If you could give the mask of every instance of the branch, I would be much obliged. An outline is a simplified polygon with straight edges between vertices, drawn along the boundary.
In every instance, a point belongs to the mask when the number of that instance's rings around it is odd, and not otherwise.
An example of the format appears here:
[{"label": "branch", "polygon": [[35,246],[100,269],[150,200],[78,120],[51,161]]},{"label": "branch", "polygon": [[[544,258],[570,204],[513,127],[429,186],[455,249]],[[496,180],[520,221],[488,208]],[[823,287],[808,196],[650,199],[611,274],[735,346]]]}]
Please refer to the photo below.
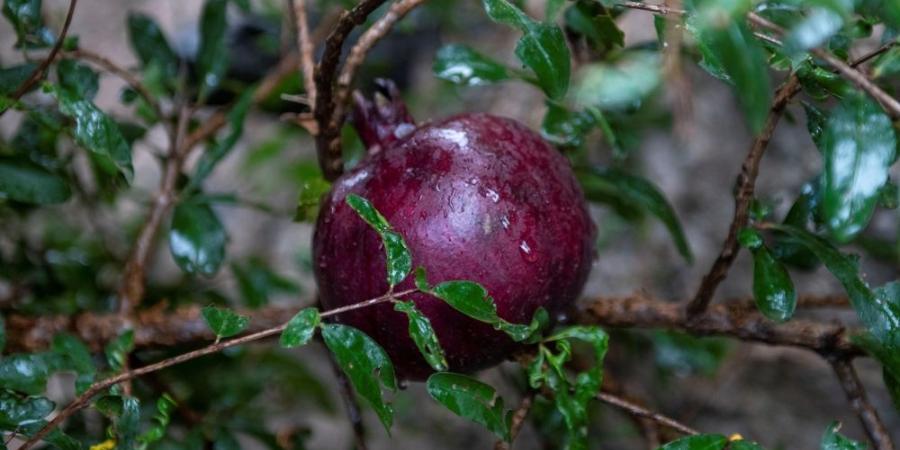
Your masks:
[{"label": "branch", "polygon": [[296,23],[297,33],[298,47],[300,55],[299,64],[304,85],[308,101],[311,106],[316,104],[316,89],[314,77],[315,68],[313,59],[314,47],[310,38],[309,28],[306,7],[306,0],[292,0],[294,14]]},{"label": "branch", "polygon": [[602,392],[597,395],[598,399],[604,402],[617,407],[636,417],[639,417],[651,420],[659,424],[673,429],[687,435],[695,435],[700,433],[698,431],[671,418],[649,410],[615,395],[606,392]]},{"label": "branch", "polygon": [[[21,446],[17,450],[27,450],[40,441],[63,421],[79,410],[87,406],[92,398],[99,393],[113,386],[133,379],[140,376],[161,370],[178,364],[204,356],[216,353],[228,348],[260,340],[281,333],[287,326],[289,318],[278,325],[260,331],[224,341],[218,341],[205,347],[170,358],[136,369],[126,371],[93,384],[84,392],[58,414]],[[361,302],[334,309],[321,313],[320,317],[325,318],[346,312],[392,301],[396,299],[418,291],[417,289],[411,289],[402,292],[390,293]]]},{"label": "branch", "polygon": [[[55,59],[62,47],[69,29],[77,2],[77,0],[70,0],[69,7],[60,33],[54,45],[48,55],[20,86],[10,95],[11,103],[14,103],[30,90],[32,86],[40,80],[49,66]],[[0,110],[0,116],[6,112],[9,108]]]},{"label": "branch", "polygon": [[[809,51],[814,55],[823,60],[834,68],[843,76],[851,81],[877,101],[893,120],[900,120],[900,102],[879,87],[864,74],[853,67],[859,63],[849,64],[832,55],[823,49],[817,48]],[[746,16],[750,22],[760,27],[780,34],[784,34],[785,30],[776,24],[771,22],[755,13],[751,12]]]},{"label": "branch", "polygon": [[704,277],[696,294],[687,307],[688,314],[694,316],[703,312],[708,306],[718,286],[725,278],[738,253],[739,247],[737,236],[741,229],[748,225],[749,211],[754,195],[755,182],[758,174],[760,162],[777,125],[789,101],[800,89],[798,76],[792,74],[786,83],[779,88],[762,129],[754,140],[744,161],[736,183],[734,215],[721,251],[709,271]]},{"label": "branch", "polygon": [[869,402],[864,388],[851,362],[847,359],[837,358],[830,361],[837,377],[852,407],[877,450],[893,450],[894,446],[889,433],[874,407]]},{"label": "branch", "polygon": [[117,76],[127,83],[130,87],[136,91],[151,108],[158,119],[162,120],[164,116],[160,105],[144,84],[128,70],[118,65],[102,55],[83,49],[62,52],[61,56],[90,62],[100,67],[110,73]]},{"label": "branch", "polygon": [[334,28],[326,40],[322,57],[315,71],[316,100],[313,106],[314,117],[319,129],[319,133],[316,137],[317,153],[320,167],[326,179],[333,181],[341,174],[343,167],[339,134],[340,128],[343,118],[335,115],[336,106],[334,95],[338,66],[344,42],[355,27],[363,23],[372,12],[387,0],[363,0],[350,10],[343,12]]},{"label": "branch", "polygon": [[358,41],[353,47],[347,57],[343,68],[337,81],[336,110],[336,116],[343,115],[343,109],[346,105],[350,94],[350,89],[358,69],[361,65],[369,51],[373,48],[375,44],[388,34],[394,25],[413,9],[421,4],[426,0],[399,0],[391,6],[389,10],[374,24],[362,34]]}]

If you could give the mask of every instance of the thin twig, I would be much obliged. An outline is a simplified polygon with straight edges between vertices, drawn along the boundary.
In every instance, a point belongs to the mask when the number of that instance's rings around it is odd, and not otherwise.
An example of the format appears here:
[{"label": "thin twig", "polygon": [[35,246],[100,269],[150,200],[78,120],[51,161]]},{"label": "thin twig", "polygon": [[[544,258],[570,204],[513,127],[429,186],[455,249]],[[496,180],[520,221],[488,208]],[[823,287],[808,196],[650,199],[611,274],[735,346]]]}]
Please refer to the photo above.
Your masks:
[{"label": "thin twig", "polygon": [[128,84],[150,106],[157,118],[161,120],[164,118],[161,106],[148,89],[139,79],[128,70],[122,67],[103,56],[93,52],[83,49],[78,49],[61,53],[61,57],[77,59],[90,62],[100,67],[110,73],[120,78]]},{"label": "thin twig", "polygon": [[494,448],[496,450],[510,450],[511,444],[518,435],[522,428],[532,405],[537,392],[534,390],[529,389],[525,394],[512,416],[510,428],[510,443],[500,439],[495,443]]},{"label": "thin twig", "polygon": [[865,389],[850,361],[843,358],[836,358],[831,361],[832,366],[839,381],[852,407],[866,431],[876,450],[891,450],[895,448],[888,431],[873,405],[868,401]]},{"label": "thin twig", "polygon": [[[873,82],[864,74],[853,67],[853,64],[849,64],[843,61],[824,50],[819,48],[816,48],[809,51],[814,55],[823,60],[838,71],[841,75],[851,81],[877,101],[884,109],[893,120],[900,119],[900,102],[882,89]],[[783,28],[772,22],[753,12],[751,12],[746,15],[750,22],[762,28],[781,34],[786,33]]]},{"label": "thin twig", "polygon": [[337,80],[336,106],[335,114],[340,116],[348,102],[350,91],[355,75],[368,53],[382,38],[388,34],[395,24],[415,8],[426,0],[400,0],[393,4],[381,18],[362,34],[358,41],[351,49]]},{"label": "thin twig", "polygon": [[642,10],[664,15],[675,14],[686,14],[685,9],[674,8],[664,5],[659,5],[630,1],[617,2],[615,6],[619,6],[631,9]]},{"label": "thin twig", "polygon": [[[63,421],[79,410],[85,407],[94,396],[108,388],[143,375],[161,370],[178,364],[204,356],[216,353],[228,348],[260,340],[280,333],[287,327],[287,320],[279,325],[254,333],[223,341],[219,341],[205,347],[170,358],[136,369],[125,371],[119,374],[92,384],[86,391],[72,402],[21,446],[17,450],[27,450],[40,441]],[[321,313],[320,317],[325,318],[346,312],[371,306],[381,303],[389,302],[417,291],[417,289],[411,289],[400,292],[390,293],[361,302]]]},{"label": "thin twig", "polygon": [[153,252],[155,239],[162,222],[174,205],[176,192],[176,184],[182,167],[184,152],[183,143],[187,133],[187,128],[191,114],[188,106],[184,105],[180,110],[175,133],[172,137],[170,144],[170,151],[166,159],[159,190],[155,198],[149,215],[139,233],[126,263],[118,293],[120,304],[120,314],[127,318],[135,307],[142,301],[145,289],[145,273],[150,257]]},{"label": "thin twig", "polygon": [[634,416],[645,418],[688,435],[695,435],[700,433],[698,431],[671,418],[649,410],[643,407],[615,395],[606,392],[602,392],[597,395],[598,399],[606,403],[617,407],[625,411]]},{"label": "thin twig", "polygon": [[[74,13],[77,2],[77,0],[70,0],[69,7],[61,31],[48,55],[20,86],[8,97],[14,102],[18,100],[40,80],[49,66],[55,59],[64,44]],[[7,109],[0,110],[0,116],[6,112]]]},{"label": "thin twig", "polygon": [[366,18],[387,0],[364,0],[348,11],[344,11],[326,41],[322,56],[315,73],[315,82],[317,91],[316,100],[313,106],[314,118],[318,126],[319,133],[316,137],[317,154],[320,167],[325,178],[332,181],[336,179],[342,172],[343,168],[339,131],[343,118],[335,116],[336,106],[334,99],[337,72],[343,45],[347,38],[355,27],[365,22]]},{"label": "thin twig", "polygon": [[[684,70],[682,63],[682,45],[684,38],[684,30],[681,16],[677,14],[672,14],[665,17],[666,26],[664,36],[663,61],[663,72],[666,82],[667,93],[672,103],[674,127],[676,135],[683,141],[688,141],[693,133],[693,108],[691,88],[691,83]],[[671,9],[681,9],[682,0],[666,0],[666,5]]]},{"label": "thin twig", "polygon": [[306,4],[306,0],[292,0],[294,14],[296,23],[298,47],[300,55],[299,64],[302,78],[304,82],[304,89],[311,107],[315,104],[316,94],[316,89],[314,77],[315,68],[313,59],[314,47],[311,41],[308,22]]},{"label": "thin twig", "polygon": [[792,74],[786,83],[780,87],[776,94],[763,127],[754,140],[741,167],[741,171],[737,179],[735,193],[735,208],[732,221],[721,251],[710,269],[703,279],[697,293],[687,307],[688,315],[696,315],[702,313],[708,306],[718,286],[725,277],[738,253],[739,247],[737,235],[748,223],[750,206],[753,199],[755,183],[759,169],[759,164],[778,123],[789,101],[800,89],[798,76]]}]

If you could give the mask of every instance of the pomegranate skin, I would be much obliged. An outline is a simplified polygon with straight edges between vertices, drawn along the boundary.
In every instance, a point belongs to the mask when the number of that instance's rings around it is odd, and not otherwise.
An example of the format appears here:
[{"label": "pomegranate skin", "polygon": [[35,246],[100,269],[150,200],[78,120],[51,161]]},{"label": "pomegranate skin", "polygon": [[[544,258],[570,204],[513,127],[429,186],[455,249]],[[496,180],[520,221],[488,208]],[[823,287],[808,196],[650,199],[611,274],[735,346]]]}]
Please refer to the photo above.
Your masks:
[{"label": "pomegranate skin", "polygon": [[[464,114],[414,128],[400,137],[391,134],[386,143],[368,133],[369,155],[352,170],[339,178],[323,202],[313,238],[315,274],[323,307],[328,310],[383,295],[388,290],[384,249],[378,236],[344,201],[350,192],[367,198],[405,239],[413,257],[413,267],[424,266],[431,285],[450,280],[471,280],[482,284],[494,299],[499,316],[510,322],[527,323],[542,305],[553,317],[578,297],[591,268],[596,229],[588,214],[583,194],[565,158],[530,129],[512,120],[484,114]],[[470,372],[488,367],[505,359],[517,346],[503,333],[459,313],[431,295],[420,293],[407,296],[430,320],[453,372]],[[421,380],[433,372],[408,336],[408,318],[387,303],[338,315],[335,320],[361,329],[386,349],[400,379]],[[412,274],[396,288],[396,292],[415,287]],[[372,124],[356,124],[359,129]]]}]

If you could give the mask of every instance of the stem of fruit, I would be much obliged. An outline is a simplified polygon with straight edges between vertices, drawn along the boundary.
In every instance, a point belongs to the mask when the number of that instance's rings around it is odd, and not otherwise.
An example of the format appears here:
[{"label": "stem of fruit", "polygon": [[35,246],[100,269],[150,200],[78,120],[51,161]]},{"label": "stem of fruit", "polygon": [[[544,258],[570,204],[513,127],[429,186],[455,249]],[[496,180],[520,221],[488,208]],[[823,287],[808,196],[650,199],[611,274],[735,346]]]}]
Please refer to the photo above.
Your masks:
[{"label": "stem of fruit", "polygon": [[[208,346],[145,366],[123,372],[93,384],[81,395],[73,401],[21,446],[17,450],[28,450],[40,441],[63,421],[88,405],[93,397],[111,387],[135,378],[204,356],[216,353],[228,348],[256,341],[279,334],[287,327],[287,321],[279,325],[258,332],[219,342],[215,342]],[[418,289],[410,289],[399,292],[393,292],[358,303],[323,312],[320,317],[325,318],[339,314],[376,305],[382,303],[393,302],[406,295],[418,292]]]}]

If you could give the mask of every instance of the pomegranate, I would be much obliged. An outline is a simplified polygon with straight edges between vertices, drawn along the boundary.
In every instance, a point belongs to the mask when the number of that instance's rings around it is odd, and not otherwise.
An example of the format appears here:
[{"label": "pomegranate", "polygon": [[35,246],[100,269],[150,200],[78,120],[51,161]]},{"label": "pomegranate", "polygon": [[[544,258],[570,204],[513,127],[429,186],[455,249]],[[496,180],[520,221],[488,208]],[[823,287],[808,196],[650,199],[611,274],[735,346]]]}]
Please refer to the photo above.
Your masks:
[{"label": "pomegranate", "polygon": [[[383,295],[388,290],[384,249],[378,235],[344,201],[351,192],[369,200],[405,239],[413,257],[413,267],[424,266],[431,284],[452,280],[470,280],[482,284],[494,299],[499,316],[513,323],[528,323],[539,306],[547,309],[551,317],[573,302],[580,293],[591,267],[596,229],[588,214],[583,194],[565,158],[526,126],[512,120],[480,113],[458,115],[447,119],[416,125],[391,82],[380,81],[381,94],[372,102],[355,93],[353,121],[369,153],[356,167],[339,178],[323,202],[313,238],[315,274],[323,306],[327,310]],[[452,371],[471,372],[499,363],[513,351],[517,345],[503,333],[486,324],[470,319],[429,294],[417,293],[408,296],[430,320]],[[386,349],[401,379],[422,380],[432,371],[409,337],[407,318],[388,303],[340,314],[335,320],[361,329]],[[412,274],[395,289],[399,291],[415,287]]]}]

